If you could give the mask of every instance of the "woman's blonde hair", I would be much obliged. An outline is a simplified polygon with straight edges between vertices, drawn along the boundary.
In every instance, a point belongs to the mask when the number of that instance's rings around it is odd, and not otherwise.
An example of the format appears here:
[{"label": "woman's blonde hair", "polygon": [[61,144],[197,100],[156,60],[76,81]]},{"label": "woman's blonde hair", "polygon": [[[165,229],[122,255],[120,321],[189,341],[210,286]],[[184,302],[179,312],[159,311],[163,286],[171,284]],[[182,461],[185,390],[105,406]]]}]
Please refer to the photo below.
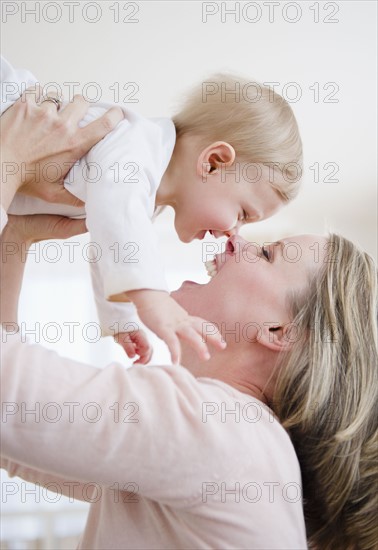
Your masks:
[{"label": "woman's blonde hair", "polygon": [[377,547],[378,539],[377,516],[377,457],[378,445],[377,432],[378,404],[377,385],[377,272],[373,260],[347,239],[331,234],[328,243],[328,258],[304,295],[292,299],[292,306],[297,337],[293,349],[282,358],[272,407],[291,436],[301,465],[305,515],[309,547],[321,550],[371,550]]},{"label": "woman's blonde hair", "polygon": [[[225,141],[234,147],[238,159],[242,162],[267,165],[270,169],[270,181],[272,185],[285,201],[289,201],[297,195],[302,172],[302,144],[296,120],[293,112],[286,100],[267,86],[229,73],[216,73],[190,90],[184,99],[184,103],[180,111],[172,117],[178,138],[185,134],[197,136],[200,140],[201,147],[205,147],[216,141]],[[282,177],[275,177],[278,173]]]}]

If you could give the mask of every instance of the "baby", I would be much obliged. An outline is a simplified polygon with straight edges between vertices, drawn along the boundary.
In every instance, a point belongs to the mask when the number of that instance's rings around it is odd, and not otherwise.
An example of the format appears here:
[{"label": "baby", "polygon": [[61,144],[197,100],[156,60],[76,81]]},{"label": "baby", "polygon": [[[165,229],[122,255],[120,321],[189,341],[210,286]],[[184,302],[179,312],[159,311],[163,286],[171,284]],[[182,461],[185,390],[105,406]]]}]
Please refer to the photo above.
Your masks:
[{"label": "baby", "polygon": [[[85,217],[92,242],[96,243],[96,255],[91,265],[96,300],[103,336],[118,333],[117,338],[130,358],[139,354],[139,362],[148,362],[152,351],[145,334],[139,327],[140,320],[167,344],[174,364],[180,361],[180,338],[189,342],[203,360],[210,358],[207,343],[221,348],[225,346],[218,331],[203,319],[190,316],[169,296],[152,223],[160,207],[171,206],[175,212],[175,228],[180,239],[184,242],[205,238],[207,231],[216,237],[229,236],[237,232],[242,224],[258,221],[269,217],[297,194],[301,175],[302,147],[295,117],[288,103],[270,88],[227,74],[217,74],[189,92],[182,108],[173,118],[145,118],[125,107],[124,120],[71,169],[64,182],[65,188],[86,204],[82,208],[49,203],[22,193],[17,194],[9,210],[13,214],[53,213],[74,217]],[[1,114],[19,98],[24,88],[37,83],[36,79],[28,71],[16,70],[2,57],[1,62]],[[85,125],[102,115],[109,106],[97,104],[90,108],[81,125]]]}]

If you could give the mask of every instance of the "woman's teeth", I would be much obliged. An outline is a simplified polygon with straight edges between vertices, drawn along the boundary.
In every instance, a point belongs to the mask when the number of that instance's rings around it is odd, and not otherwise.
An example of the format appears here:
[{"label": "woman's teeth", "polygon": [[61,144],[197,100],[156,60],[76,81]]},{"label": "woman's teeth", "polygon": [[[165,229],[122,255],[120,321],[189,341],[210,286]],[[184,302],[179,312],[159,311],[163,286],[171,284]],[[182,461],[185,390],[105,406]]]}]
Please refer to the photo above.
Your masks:
[{"label": "woman's teeth", "polygon": [[215,259],[204,262],[207,272],[207,273],[211,278],[215,276],[217,273],[217,268]]}]

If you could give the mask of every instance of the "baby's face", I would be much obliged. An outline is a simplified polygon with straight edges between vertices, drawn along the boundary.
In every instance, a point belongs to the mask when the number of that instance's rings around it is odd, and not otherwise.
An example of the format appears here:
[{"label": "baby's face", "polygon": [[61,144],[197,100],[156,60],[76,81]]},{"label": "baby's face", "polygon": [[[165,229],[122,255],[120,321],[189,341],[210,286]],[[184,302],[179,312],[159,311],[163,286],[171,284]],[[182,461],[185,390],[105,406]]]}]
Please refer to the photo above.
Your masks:
[{"label": "baby's face", "polygon": [[273,215],[284,205],[284,201],[272,186],[269,180],[277,176],[270,173],[268,167],[262,165],[242,163],[234,163],[235,171],[217,169],[219,170],[205,175],[186,187],[185,195],[175,209],[175,227],[180,240],[187,243],[195,239],[203,239],[208,231],[216,237],[229,236],[236,233],[243,224],[263,220]]}]

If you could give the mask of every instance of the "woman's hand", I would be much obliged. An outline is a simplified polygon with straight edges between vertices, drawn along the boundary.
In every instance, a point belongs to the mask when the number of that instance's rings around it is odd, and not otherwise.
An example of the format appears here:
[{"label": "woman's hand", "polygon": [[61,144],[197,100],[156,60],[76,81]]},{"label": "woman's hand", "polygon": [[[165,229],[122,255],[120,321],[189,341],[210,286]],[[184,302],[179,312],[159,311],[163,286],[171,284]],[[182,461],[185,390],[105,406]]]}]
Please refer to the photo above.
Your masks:
[{"label": "woman's hand", "polygon": [[[26,193],[50,202],[56,202],[80,206],[81,202],[63,187],[64,178],[74,163],[107,134],[124,118],[122,110],[117,107],[112,108],[100,118],[82,128],[77,127],[89,107],[89,103],[80,95],[75,96],[72,102],[59,111],[53,102],[49,101],[37,104],[41,97],[41,87],[37,85],[27,90],[0,118],[1,134],[0,142],[2,151],[1,204],[7,210],[16,192]],[[51,170],[45,170],[49,165]],[[48,173],[48,180],[44,179]]]}]

